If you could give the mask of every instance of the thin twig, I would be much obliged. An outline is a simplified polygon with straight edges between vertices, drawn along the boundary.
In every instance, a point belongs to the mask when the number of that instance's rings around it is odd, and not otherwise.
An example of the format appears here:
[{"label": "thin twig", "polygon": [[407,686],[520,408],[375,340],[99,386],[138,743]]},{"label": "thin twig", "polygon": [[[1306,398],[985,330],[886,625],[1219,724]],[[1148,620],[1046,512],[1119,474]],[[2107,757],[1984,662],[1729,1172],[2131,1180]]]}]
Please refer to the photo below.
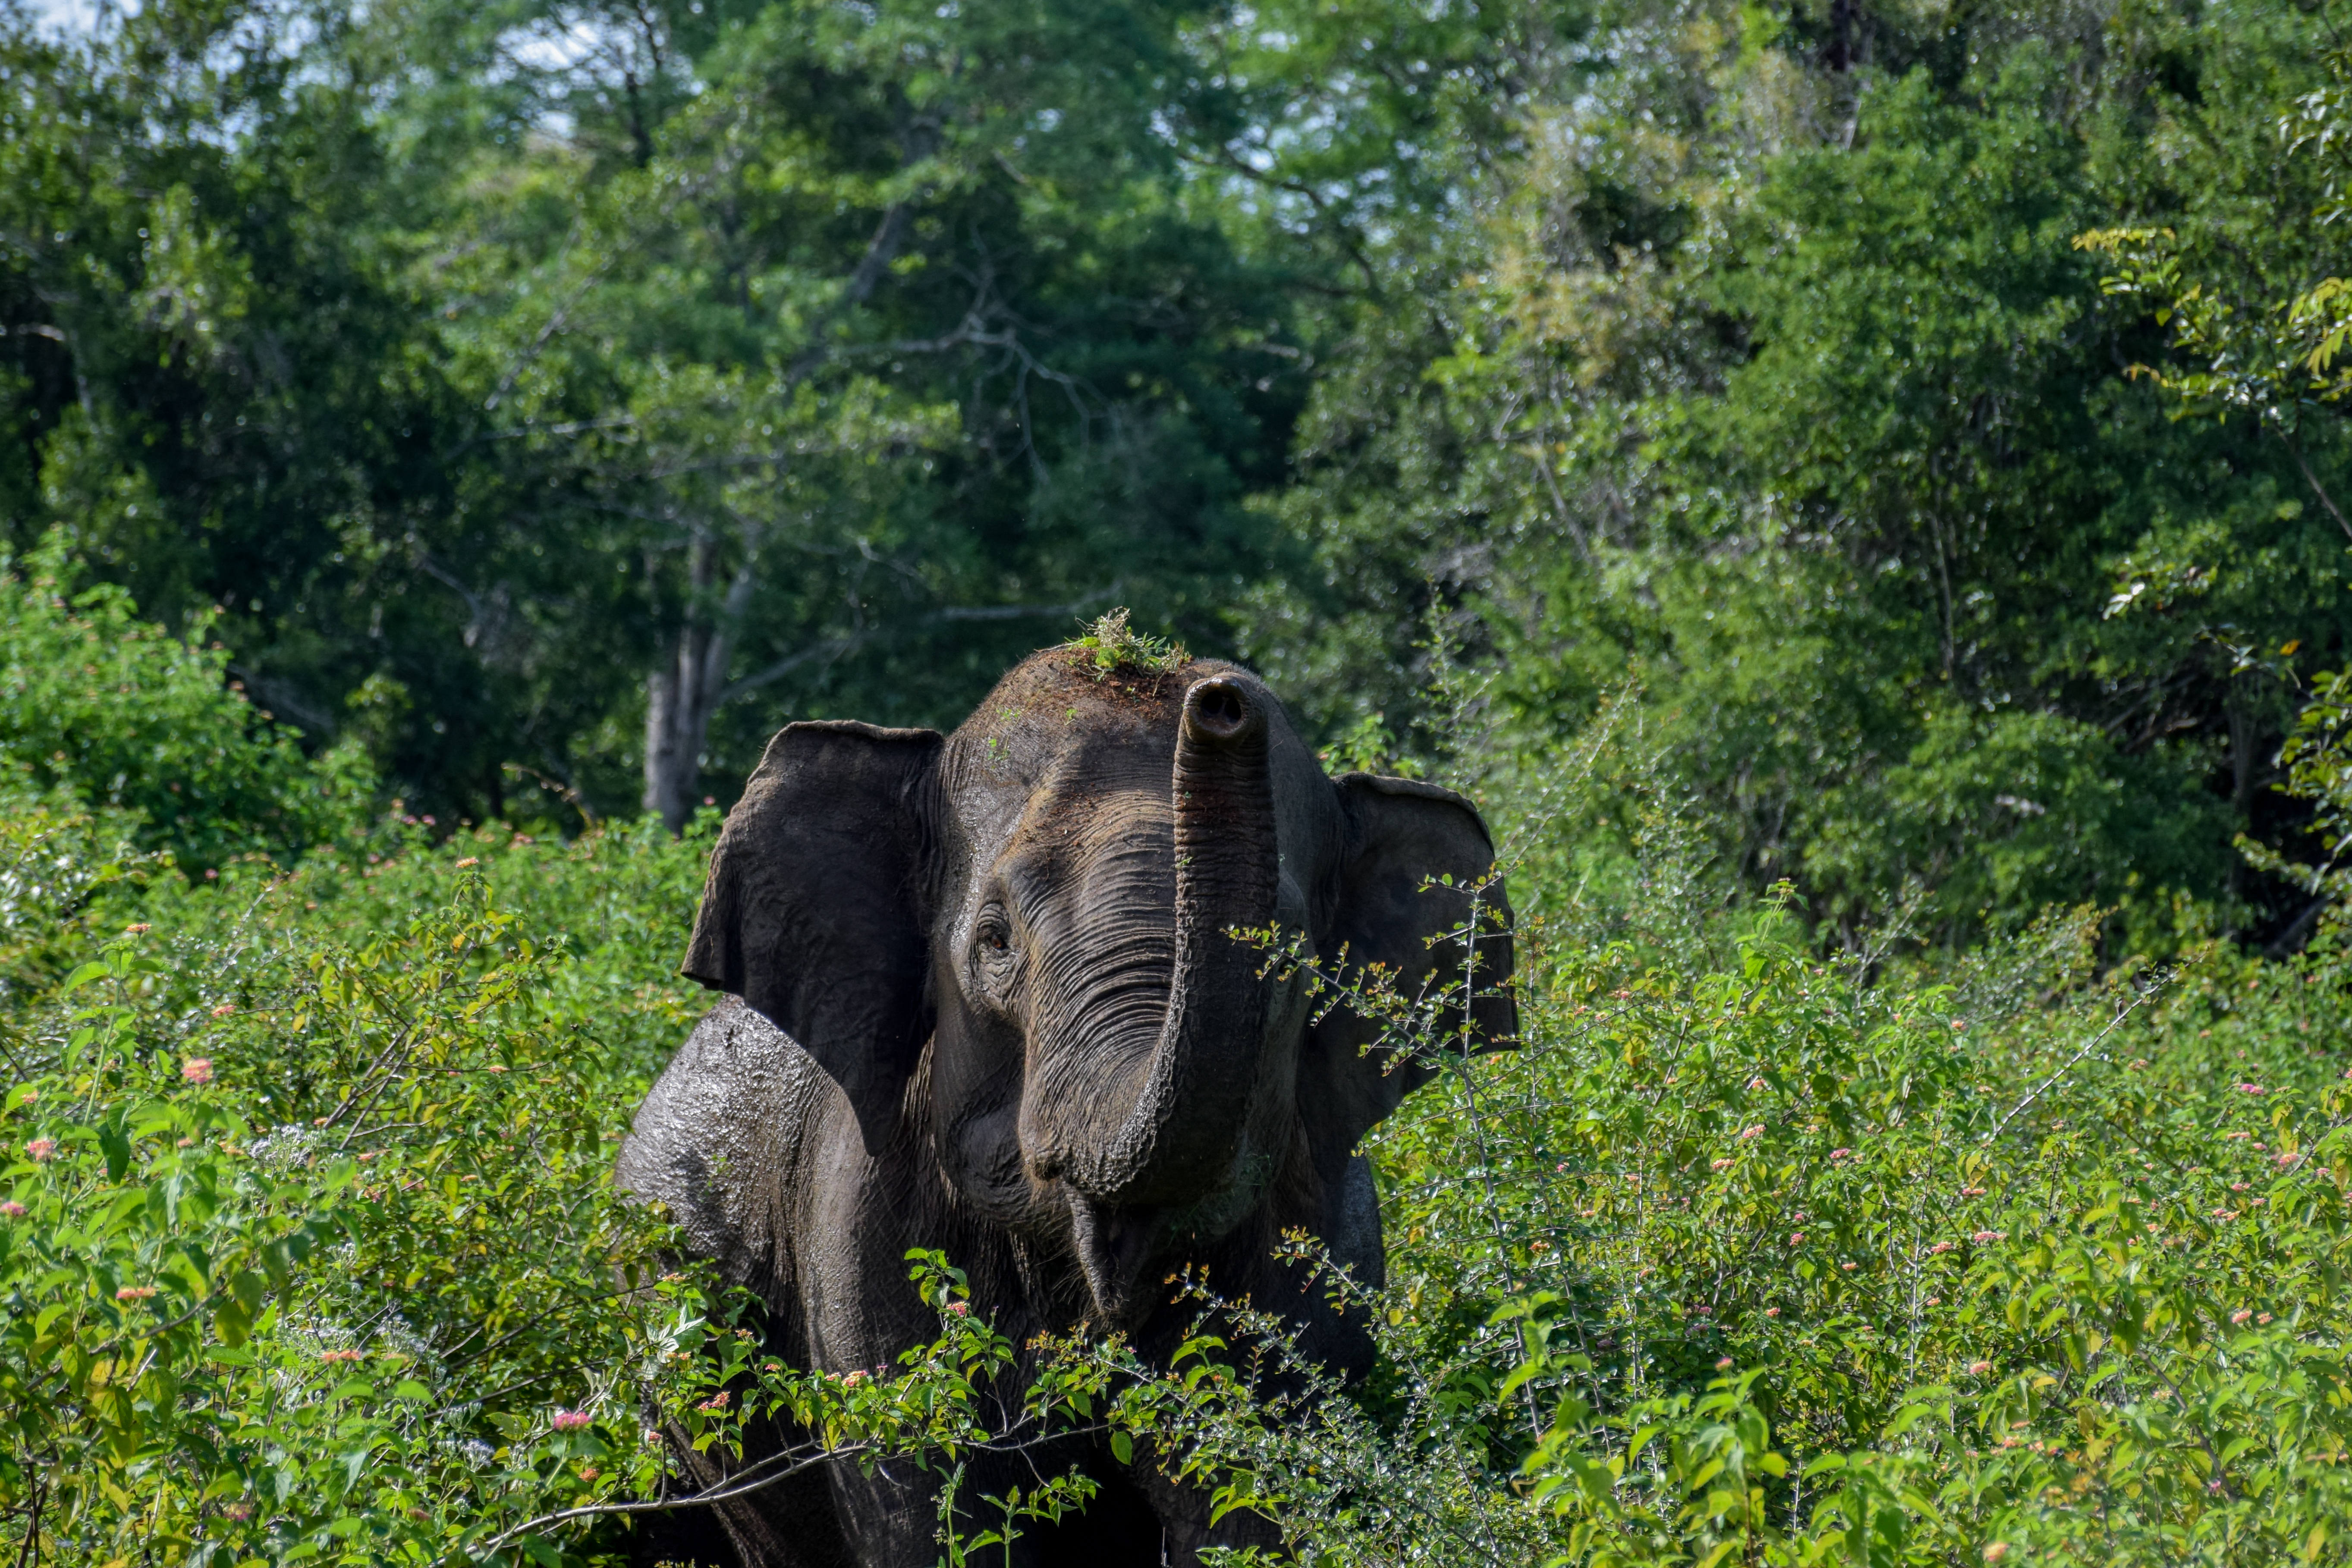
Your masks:
[{"label": "thin twig", "polygon": [[2158,987],[2152,985],[2135,996],[2128,1005],[2121,1008],[2100,1033],[2085,1043],[2055,1072],[2014,1106],[1984,1138],[1985,1142],[1994,1142],[2011,1121],[2062,1079],[2077,1064],[2106,1039],[2135,1011],[2153,997]]}]

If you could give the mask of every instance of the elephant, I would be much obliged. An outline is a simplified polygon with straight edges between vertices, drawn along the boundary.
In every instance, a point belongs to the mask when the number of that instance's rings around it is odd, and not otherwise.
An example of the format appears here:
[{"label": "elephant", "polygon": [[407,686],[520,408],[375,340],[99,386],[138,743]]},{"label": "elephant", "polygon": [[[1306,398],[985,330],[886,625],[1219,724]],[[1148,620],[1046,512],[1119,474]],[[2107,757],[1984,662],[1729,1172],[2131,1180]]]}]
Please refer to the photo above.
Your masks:
[{"label": "elephant", "polygon": [[[775,736],[718,837],[682,973],[725,996],[694,1030],[640,1107],[617,1163],[621,1187],[667,1209],[687,1240],[764,1303],[767,1352],[806,1370],[867,1370],[937,1336],[939,1316],[907,1283],[909,1248],[939,1249],[967,1273],[972,1306],[1017,1345],[1044,1331],[1118,1331],[1144,1356],[1170,1354],[1193,1310],[1170,1299],[1171,1270],[1193,1264],[1220,1293],[1284,1313],[1306,1354],[1349,1377],[1371,1365],[1368,1330],[1271,1254],[1293,1226],[1313,1234],[1364,1284],[1380,1284],[1385,1262],[1373,1173],[1358,1142],[1433,1069],[1423,1056],[1384,1047],[1380,1026],[1314,993],[1307,966],[1277,964],[1242,931],[1291,932],[1326,973],[1378,964],[1407,996],[1457,982],[1468,1046],[1498,1049],[1516,1031],[1508,911],[1486,823],[1463,795],[1412,779],[1325,772],[1265,682],[1238,665],[1176,654],[1117,661],[1071,644],[1030,656],[950,735],[839,721],[793,722]],[[752,1568],[912,1568],[936,1559],[936,1479],[842,1463],[697,1512],[722,1527],[661,1550]],[[1263,1518],[1237,1512],[1212,1528],[1205,1496],[1103,1446],[1076,1454],[1102,1489],[1084,1513],[1021,1541],[1014,1563],[1195,1563],[1209,1545],[1281,1545]]]}]

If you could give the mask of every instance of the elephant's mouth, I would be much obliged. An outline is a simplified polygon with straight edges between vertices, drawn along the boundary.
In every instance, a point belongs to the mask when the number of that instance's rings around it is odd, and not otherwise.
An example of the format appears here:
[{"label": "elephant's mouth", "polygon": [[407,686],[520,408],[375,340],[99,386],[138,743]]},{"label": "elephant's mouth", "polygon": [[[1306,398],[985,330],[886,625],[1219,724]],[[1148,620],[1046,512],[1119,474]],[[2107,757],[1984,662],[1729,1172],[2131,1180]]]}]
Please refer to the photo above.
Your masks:
[{"label": "elephant's mouth", "polygon": [[1097,1308],[1110,1328],[1134,1327],[1158,1302],[1145,1284],[1145,1276],[1160,1252],[1160,1211],[1151,1207],[1120,1208],[1100,1204],[1073,1190],[1069,1197],[1074,1238],[1079,1261]]}]

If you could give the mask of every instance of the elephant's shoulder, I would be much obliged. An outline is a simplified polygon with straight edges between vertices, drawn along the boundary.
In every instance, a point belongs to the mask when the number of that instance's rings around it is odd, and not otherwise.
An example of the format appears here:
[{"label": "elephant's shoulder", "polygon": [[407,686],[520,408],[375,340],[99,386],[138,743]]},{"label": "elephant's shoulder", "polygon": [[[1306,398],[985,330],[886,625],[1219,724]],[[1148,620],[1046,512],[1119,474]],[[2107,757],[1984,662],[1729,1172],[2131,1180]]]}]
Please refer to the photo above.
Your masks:
[{"label": "elephant's shoulder", "polygon": [[639,1108],[616,1164],[616,1184],[636,1198],[663,1205],[696,1250],[719,1260],[731,1277],[772,1298],[790,1270],[782,1247],[782,1205],[806,1125],[822,1093],[821,1070],[788,1036],[738,998],[727,997],[698,1024]]}]

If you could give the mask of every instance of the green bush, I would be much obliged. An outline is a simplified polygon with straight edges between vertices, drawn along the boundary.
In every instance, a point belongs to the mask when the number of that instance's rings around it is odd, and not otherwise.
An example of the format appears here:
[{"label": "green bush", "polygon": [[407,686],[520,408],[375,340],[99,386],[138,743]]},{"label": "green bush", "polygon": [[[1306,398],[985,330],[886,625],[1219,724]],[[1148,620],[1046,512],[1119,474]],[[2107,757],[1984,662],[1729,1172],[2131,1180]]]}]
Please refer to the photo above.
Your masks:
[{"label": "green bush", "polygon": [[0,763],[26,786],[58,793],[88,808],[128,813],[142,844],[168,851],[193,876],[247,852],[286,857],[359,833],[373,804],[375,783],[358,747],[344,745],[306,757],[293,731],[254,706],[228,673],[228,653],[202,642],[210,622],[198,621],[185,643],[140,618],[126,591],[108,584],[76,590],[63,540],[54,535],[22,563],[0,563]]},{"label": "green bush", "polygon": [[1370,1141],[1383,1180],[1391,1281],[1378,1293],[1339,1286],[1375,1317],[1385,1369],[1369,1395],[1289,1394],[1278,1325],[1246,1315],[1170,1377],[1131,1365],[1138,1426],[1329,1563],[1492,1561],[1592,1563],[2345,1561],[2352,1552],[2352,1368],[2347,1362],[2348,1089],[2339,1054],[2352,953],[2335,935],[2310,959],[2268,966],[2210,949],[2177,974],[2083,983],[2069,1005],[2000,1005],[2081,974],[2063,961],[2095,921],[2085,911],[1944,985],[1864,985],[1859,964],[1823,964],[1768,931],[1745,939],[1736,968],[1689,978],[1631,961],[1630,948],[1539,952],[1518,1052],[1448,1068]]},{"label": "green bush", "polygon": [[627,1548],[622,1520],[663,1491],[670,1450],[739,1452],[746,1421],[781,1409],[816,1436],[768,1465],[768,1479],[820,1454],[953,1464],[971,1446],[1031,1441],[1102,1380],[1082,1369],[1048,1382],[1008,1426],[980,1393],[1012,1364],[1013,1350],[961,1306],[961,1280],[945,1259],[915,1259],[914,1283],[941,1308],[941,1336],[875,1379],[809,1377],[761,1358],[735,1297],[671,1250],[657,1217],[617,1197],[610,1175],[619,1133],[699,998],[667,973],[709,845],[709,821],[683,843],[656,829],[548,846],[500,830],[344,864],[322,855],[289,875],[242,862],[209,884],[161,883],[126,931],[13,1014],[0,1197],[0,1542],[57,1562],[221,1563],[615,1561]]}]

